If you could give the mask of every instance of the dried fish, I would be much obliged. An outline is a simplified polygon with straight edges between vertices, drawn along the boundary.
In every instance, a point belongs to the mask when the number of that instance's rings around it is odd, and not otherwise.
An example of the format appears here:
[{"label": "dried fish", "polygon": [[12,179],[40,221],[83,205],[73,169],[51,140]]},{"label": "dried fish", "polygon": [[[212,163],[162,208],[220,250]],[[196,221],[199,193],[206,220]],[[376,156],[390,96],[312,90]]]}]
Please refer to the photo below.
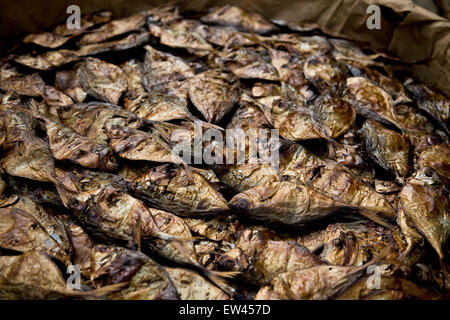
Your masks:
[{"label": "dried fish", "polygon": [[192,102],[195,106],[203,115],[208,122],[212,123],[216,123],[233,108],[238,98],[239,90],[238,92],[239,80],[232,76],[232,75],[219,70],[212,69],[197,75],[189,80],[189,96]]},{"label": "dried fish", "polygon": [[40,96],[49,104],[58,106],[62,106],[69,105],[73,103],[72,99],[68,96],[59,91],[53,87],[46,84],[41,77],[37,74],[33,74],[29,75],[21,76],[7,78],[7,79],[0,81],[0,89],[7,91],[11,90],[16,92],[21,95],[36,97]]},{"label": "dried fish", "polygon": [[143,85],[148,92],[153,92],[153,86],[164,85],[169,82],[174,82],[184,80],[193,77],[194,75],[192,68],[180,58],[170,54],[159,51],[147,45],[145,48],[147,52],[145,58],[143,69]]},{"label": "dried fish", "polygon": [[[283,241],[261,240],[246,239],[245,237],[240,237],[236,244],[236,249],[231,250],[220,257],[218,262],[221,267],[230,270],[241,271],[239,277],[250,283],[261,286],[269,283],[275,277],[279,274],[289,271],[303,269],[322,264],[322,261],[304,247],[294,242]],[[240,254],[235,254],[238,249]]]},{"label": "dried fish", "polygon": [[180,119],[195,121],[196,119],[190,112],[187,107],[187,100],[185,99],[170,95],[166,95],[158,93],[151,93],[149,94],[143,94],[139,95],[133,99],[125,98],[125,108],[136,114],[139,117],[143,119],[157,121],[182,120]]},{"label": "dried fish", "polygon": [[244,33],[238,31],[231,27],[221,26],[211,26],[199,24],[194,29],[199,35],[212,44],[224,47],[238,47],[254,45],[256,41],[254,41]]},{"label": "dried fish", "polygon": [[321,265],[301,270],[296,270],[280,274],[272,280],[270,285],[261,288],[255,297],[255,300],[289,299],[300,300],[322,300],[331,298],[343,291],[360,278],[362,274],[369,264],[358,267],[348,266],[339,266]]},{"label": "dried fish", "polygon": [[131,112],[113,104],[98,102],[91,102],[86,104],[75,104],[58,109],[58,117],[64,124],[72,129],[77,133],[81,135],[106,144],[109,139],[109,133],[113,125],[123,126],[135,129],[141,128],[144,122]]},{"label": "dried fish", "polygon": [[197,55],[202,56],[207,54],[214,49],[210,43],[203,39],[199,33],[187,31],[176,29],[161,27],[151,24],[149,27],[150,33],[154,36],[160,38],[160,43],[171,47],[178,48],[183,48]]},{"label": "dried fish", "polygon": [[416,172],[415,176],[405,184],[400,194],[400,201],[403,209],[406,215],[412,222],[418,231],[426,238],[438,255],[442,261],[444,258],[443,246],[447,240],[450,233],[449,195],[443,188],[436,174],[430,168],[425,168]]},{"label": "dried fish", "polygon": [[115,125],[111,126],[110,137],[111,141],[110,142],[111,147],[120,157],[131,160],[142,160],[158,162],[168,162],[182,164],[186,165],[180,157],[173,153],[171,147],[156,134],[151,132],[145,132],[125,127],[120,127]]},{"label": "dried fish", "polygon": [[105,52],[110,51],[118,51],[130,49],[147,43],[150,39],[150,34],[147,32],[142,32],[138,33],[133,33],[122,39],[107,42],[90,44],[80,47],[77,53],[80,57],[83,56],[94,55]]},{"label": "dried fish", "polygon": [[313,139],[323,138],[327,140],[330,140],[323,125],[318,120],[312,110],[300,105],[280,100],[275,100],[272,105],[273,123],[274,128],[279,129],[279,135],[288,140],[299,141]]},{"label": "dried fish", "polygon": [[[126,76],[128,81],[128,95],[135,95],[146,92],[143,86],[142,71],[142,63],[136,59],[132,59],[127,61],[120,65],[122,70]],[[125,105],[127,101],[125,98]]]},{"label": "dried fish", "polygon": [[329,92],[336,92],[343,84],[345,69],[339,63],[328,56],[324,55],[314,55],[306,59],[303,70],[304,75],[309,81],[313,83],[316,88],[322,93]]},{"label": "dried fish", "polygon": [[55,85],[57,89],[71,97],[75,102],[80,103],[84,101],[87,97],[87,93],[83,90],[80,77],[81,66],[77,66],[74,70],[62,71],[57,72],[55,76]]},{"label": "dried fish", "polygon": [[348,91],[346,98],[356,109],[357,113],[374,120],[382,122],[389,125],[391,123],[395,125],[400,129],[404,128],[397,120],[394,108],[394,104],[390,95],[385,91],[372,83],[368,79],[360,77],[351,77],[346,80]]},{"label": "dried fish", "polygon": [[386,128],[377,122],[369,119],[363,124],[361,131],[367,150],[375,162],[385,169],[394,173],[398,181],[402,182],[410,167],[409,162],[409,155],[410,145],[402,135],[392,130]]},{"label": "dried fish", "polygon": [[21,55],[14,58],[15,62],[19,63],[31,68],[39,70],[50,70],[62,66],[71,62],[78,61],[80,58],[80,54],[75,50],[60,49],[55,51],[49,51],[39,55],[27,54]]},{"label": "dried fish", "polygon": [[214,60],[214,64],[222,68],[223,67],[231,71],[236,77],[246,79],[256,79],[274,81],[280,80],[277,70],[270,62],[270,58],[269,54],[265,48],[258,47],[257,49],[250,48],[230,49],[218,53]]},{"label": "dried fish", "polygon": [[324,127],[328,136],[334,139],[345,133],[355,121],[356,113],[354,107],[346,101],[336,97],[327,96],[318,98],[311,106],[311,108],[318,117],[319,120]]},{"label": "dried fish", "polygon": [[179,296],[176,288],[173,284],[169,275],[164,268],[143,253],[119,247],[103,245],[96,245],[93,247],[90,264],[91,272],[90,279],[97,285],[113,284],[127,282],[128,286],[120,291],[112,292],[106,296],[111,299],[132,300],[138,299],[141,300],[177,300]]},{"label": "dried fish", "polygon": [[117,161],[111,149],[107,146],[92,139],[81,136],[73,130],[65,125],[44,119],[48,138],[49,138],[49,145],[55,159],[60,160],[67,160],[88,168],[95,168],[108,171],[115,170],[118,166]]},{"label": "dried fish", "polygon": [[[81,28],[72,29],[65,23],[49,30],[28,35],[0,61],[0,299],[107,299],[111,300],[200,299],[222,300],[235,299],[445,299],[450,289],[448,261],[449,210],[449,99],[438,91],[404,75],[414,62],[406,62],[312,23],[296,23],[269,19],[233,5],[212,8],[206,13],[186,11],[175,5],[163,5],[125,17],[114,18],[111,10],[81,16]],[[70,290],[61,271],[72,264],[80,267],[80,289]]]},{"label": "dried fish", "polygon": [[65,281],[61,272],[56,265],[49,257],[41,253],[30,251],[18,256],[0,256],[0,268],[2,271],[0,289],[2,299],[53,299],[82,296],[82,293],[68,289]]},{"label": "dried fish", "polygon": [[284,181],[282,182],[274,182],[256,186],[237,195],[230,201],[230,205],[239,212],[252,218],[269,222],[290,225],[295,225],[304,224],[324,217],[343,209],[348,209],[349,206],[326,196],[319,192],[304,185],[295,184],[295,183]]},{"label": "dried fish", "polygon": [[[196,216],[211,215],[221,213],[227,213],[229,209],[228,203],[209,183],[203,176],[195,172],[192,172],[193,180],[189,181],[187,172],[181,168],[171,169],[166,164],[149,171],[131,183],[130,187],[134,194],[155,207],[164,209],[183,216]],[[197,191],[202,189],[202,193]]]},{"label": "dried fish", "polygon": [[144,26],[147,12],[143,12],[132,16],[117,20],[112,21],[107,23],[85,35],[79,40],[80,44],[89,44],[101,42],[116,36],[132,31],[134,31]]},{"label": "dried fish", "polygon": [[431,167],[444,181],[448,181],[450,178],[450,146],[447,144],[439,144],[425,150],[420,154],[419,163],[420,168]]},{"label": "dried fish", "polygon": [[11,200],[9,204],[0,207],[1,226],[0,241],[0,247],[21,252],[35,251],[42,252],[63,262],[66,266],[71,265],[71,256],[73,251],[68,233],[64,224],[58,217],[52,215],[28,197],[19,197]]},{"label": "dried fish", "polygon": [[306,247],[313,252],[320,252],[319,257],[324,261],[332,265],[346,265],[361,266],[365,263],[369,262],[371,258],[380,254],[385,250],[390,250],[386,254],[389,259],[395,260],[400,254],[403,248],[403,244],[398,230],[384,227],[369,221],[359,221],[344,223],[336,223],[328,225],[326,229],[313,232],[303,236],[296,237],[295,241],[300,244]]},{"label": "dried fish", "polygon": [[166,267],[165,269],[169,275],[180,296],[180,300],[227,300],[231,298],[222,290],[212,284],[207,280],[200,275],[191,270],[187,269],[177,268],[172,268]]},{"label": "dried fish", "polygon": [[433,90],[427,86],[422,84],[415,84],[410,81],[406,81],[406,86],[407,90],[411,92],[417,102],[419,108],[425,111],[429,114],[449,133],[449,126],[448,122],[450,117],[450,100],[438,92]]},{"label": "dried fish", "polygon": [[223,6],[215,9],[207,15],[202,17],[201,20],[206,23],[210,23],[215,24],[232,26],[251,32],[264,34],[270,32],[277,30],[275,26],[264,18],[264,17],[257,13],[245,11],[244,9],[234,6],[228,5]]},{"label": "dried fish", "polygon": [[116,66],[98,59],[89,57],[85,59],[85,62],[81,65],[80,76],[81,82],[83,89],[89,94],[98,99],[115,104],[117,104],[122,94],[127,88],[127,80],[122,70]]},{"label": "dried fish", "polygon": [[34,130],[33,123],[29,115],[25,113],[18,112],[8,108],[2,108],[1,111],[6,112],[11,119],[6,128],[6,137],[3,145],[1,166],[10,175],[41,181],[55,182],[55,170],[54,159],[48,144],[43,140],[34,134]]}]

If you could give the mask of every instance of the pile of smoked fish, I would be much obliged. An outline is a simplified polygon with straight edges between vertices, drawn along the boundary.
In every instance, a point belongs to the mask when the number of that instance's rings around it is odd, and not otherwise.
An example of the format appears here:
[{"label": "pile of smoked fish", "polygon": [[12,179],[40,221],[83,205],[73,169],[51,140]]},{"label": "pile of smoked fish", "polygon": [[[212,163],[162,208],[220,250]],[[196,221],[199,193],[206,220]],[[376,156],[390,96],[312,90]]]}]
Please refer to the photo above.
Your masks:
[{"label": "pile of smoked fish", "polygon": [[[387,53],[376,51],[316,25],[265,19],[260,15],[229,5],[202,12],[183,12],[175,6],[162,6],[116,20],[109,10],[82,16],[80,29],[70,29],[63,23],[49,32],[30,34],[0,59],[0,299],[448,299],[450,291],[449,247],[445,245],[450,235],[449,189],[450,169],[449,123],[450,100],[437,90],[415,80],[405,70],[406,63]],[[189,134],[208,129],[278,129],[278,166],[263,161],[235,164],[196,164],[173,156],[173,147],[179,142],[173,133],[180,128]]]}]

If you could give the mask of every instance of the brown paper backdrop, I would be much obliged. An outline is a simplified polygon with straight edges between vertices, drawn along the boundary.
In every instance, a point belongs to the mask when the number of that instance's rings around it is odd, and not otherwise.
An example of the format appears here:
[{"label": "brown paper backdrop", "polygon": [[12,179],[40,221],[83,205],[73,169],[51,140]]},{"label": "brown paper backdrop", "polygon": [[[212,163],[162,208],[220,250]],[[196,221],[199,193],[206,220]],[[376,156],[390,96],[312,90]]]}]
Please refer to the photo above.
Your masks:
[{"label": "brown paper backdrop", "polygon": [[[224,4],[235,4],[247,9],[257,11],[270,18],[283,19],[294,22],[303,22],[318,23],[327,27],[332,31],[339,32],[353,39],[370,43],[374,48],[388,50],[408,61],[423,61],[410,68],[418,78],[442,90],[446,95],[450,97],[450,22],[443,18],[413,4],[411,0],[273,0],[221,0],[217,1],[205,0],[178,1],[181,7],[190,10],[202,10]],[[155,0],[100,0],[94,1],[76,0],[0,0],[0,50],[5,48],[13,41],[19,39],[26,33],[49,29],[67,18],[66,7],[72,4],[80,5],[82,13],[90,13],[103,9],[112,9],[117,17],[128,15],[137,11],[147,9],[166,2]],[[367,30],[366,25],[366,9],[369,4],[381,5],[382,13],[381,30]]]}]

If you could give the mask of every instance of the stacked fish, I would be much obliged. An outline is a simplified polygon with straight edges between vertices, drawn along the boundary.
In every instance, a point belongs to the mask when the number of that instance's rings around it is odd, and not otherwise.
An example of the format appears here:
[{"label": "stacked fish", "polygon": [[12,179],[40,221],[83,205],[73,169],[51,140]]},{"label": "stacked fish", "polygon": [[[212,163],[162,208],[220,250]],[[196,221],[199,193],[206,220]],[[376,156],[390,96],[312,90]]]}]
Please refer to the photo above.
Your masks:
[{"label": "stacked fish", "polygon": [[[182,12],[176,6],[163,6],[114,21],[109,11],[83,16],[80,29],[68,29],[65,23],[48,32],[28,35],[0,64],[0,299],[412,299],[441,299],[450,293],[449,249],[446,243],[450,234],[450,204],[449,195],[450,161],[449,130],[450,100],[439,92],[409,77],[400,59],[366,47],[316,25],[271,20],[234,6],[215,7],[206,13]],[[218,164],[194,163],[174,154],[179,129],[189,135],[192,149],[197,147],[196,131],[206,129],[279,130],[278,165],[264,161]]]}]

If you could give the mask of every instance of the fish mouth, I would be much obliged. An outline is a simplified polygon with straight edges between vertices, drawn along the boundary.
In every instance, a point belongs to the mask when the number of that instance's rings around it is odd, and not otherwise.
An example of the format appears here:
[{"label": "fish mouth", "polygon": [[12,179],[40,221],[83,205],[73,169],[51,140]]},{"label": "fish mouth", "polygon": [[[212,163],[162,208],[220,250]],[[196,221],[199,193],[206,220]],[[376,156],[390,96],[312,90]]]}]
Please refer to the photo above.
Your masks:
[{"label": "fish mouth", "polygon": [[245,197],[234,197],[230,202],[230,206],[234,209],[238,211],[246,211],[250,209],[252,205],[250,200]]}]

